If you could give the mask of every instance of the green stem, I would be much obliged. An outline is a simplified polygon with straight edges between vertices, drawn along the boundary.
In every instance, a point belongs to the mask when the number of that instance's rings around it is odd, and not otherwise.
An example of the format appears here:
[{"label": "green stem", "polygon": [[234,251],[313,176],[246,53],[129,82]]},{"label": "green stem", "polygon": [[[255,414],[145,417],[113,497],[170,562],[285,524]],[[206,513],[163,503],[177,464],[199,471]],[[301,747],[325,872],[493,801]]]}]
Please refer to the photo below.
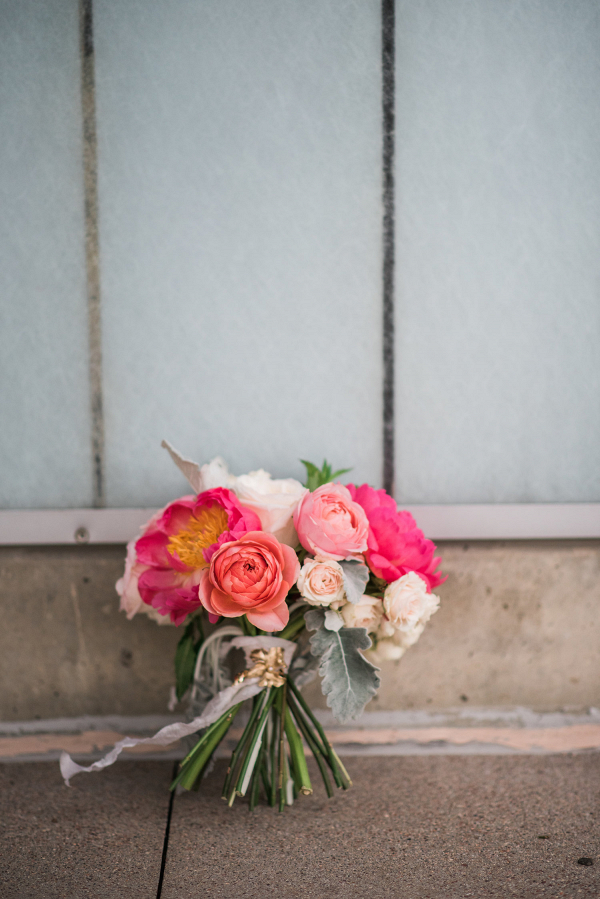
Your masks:
[{"label": "green stem", "polygon": [[211,736],[212,734],[229,715],[234,709],[239,710],[239,705],[228,710],[219,718],[205,729],[203,733],[199,737],[198,741],[183,760],[180,765],[180,769],[190,762],[195,755],[200,751],[202,747]]},{"label": "green stem", "polygon": [[265,791],[265,795],[268,801],[270,797],[270,786],[268,774],[269,737],[269,723],[272,717],[269,715],[267,725],[263,732],[262,748],[259,762],[260,768],[260,775],[263,785]]},{"label": "green stem", "polygon": [[253,708],[249,719],[243,733],[234,750],[233,750],[222,793],[222,798],[227,799],[229,795],[229,791],[235,772],[239,758],[247,742],[248,738],[252,731],[261,709],[263,694],[259,694],[253,698]]},{"label": "green stem", "polygon": [[352,785],[352,781],[348,773],[340,759],[335,750],[331,746],[331,751],[339,767],[346,782],[343,789],[346,789]]},{"label": "green stem", "polygon": [[278,776],[279,802],[279,813],[284,810],[285,803],[284,782],[285,752],[285,720],[287,689],[287,679],[281,690],[279,730]]},{"label": "green stem", "polygon": [[289,685],[293,695],[309,720],[313,725],[321,739],[324,754],[335,779],[337,786],[346,789],[351,785],[351,781],[328,740],[326,736],[323,728],[310,709],[304,698],[294,683],[292,679],[288,678]]},{"label": "green stem", "polygon": [[179,773],[171,785],[171,791],[179,784],[185,789],[190,790],[201,775],[215,750],[226,734],[241,706],[240,702],[226,713],[216,722],[217,726],[212,729],[207,739],[202,740],[202,746],[199,752],[194,752],[193,756],[182,765]]},{"label": "green stem", "polygon": [[312,753],[319,768],[325,787],[328,797],[332,798],[334,793],[329,780],[323,758],[327,759],[314,737],[304,719],[301,715],[291,695],[288,699],[290,708],[301,731]]},{"label": "green stem", "polygon": [[[292,806],[297,795],[297,793],[294,781],[290,778],[290,769],[287,752],[284,755],[284,781],[283,792],[286,805]],[[290,789],[291,791],[291,797],[290,794]]]},{"label": "green stem", "polygon": [[260,747],[258,747],[259,740],[262,742],[263,731],[266,726],[269,710],[275,698],[275,692],[272,688],[268,688],[265,693],[265,700],[261,707],[261,713],[247,747],[235,787],[230,794],[229,801],[229,805],[232,805],[236,795],[245,795],[249,784],[249,779],[256,764]]},{"label": "green stem", "polygon": [[262,767],[262,758],[264,750],[264,744],[261,743],[259,757],[254,769],[250,786],[250,800],[249,805],[250,811],[253,811],[258,803],[260,790],[260,784],[261,776],[260,771]]},{"label": "green stem", "polygon": [[244,632],[245,636],[255,636],[257,632],[255,626],[250,623],[245,615],[238,619],[240,626]]},{"label": "green stem", "polygon": [[285,713],[285,731],[289,745],[295,784],[297,791],[309,796],[313,791],[301,737],[293,721],[289,706],[286,706]]},{"label": "green stem", "polygon": [[274,706],[271,710],[271,718],[272,726],[270,752],[270,773],[271,785],[269,799],[269,803],[272,808],[276,805],[277,789],[277,777],[276,754],[278,727],[278,715]]},{"label": "green stem", "polygon": [[288,625],[277,635],[283,639],[293,640],[294,638],[305,626],[303,614],[294,618],[288,624]]}]

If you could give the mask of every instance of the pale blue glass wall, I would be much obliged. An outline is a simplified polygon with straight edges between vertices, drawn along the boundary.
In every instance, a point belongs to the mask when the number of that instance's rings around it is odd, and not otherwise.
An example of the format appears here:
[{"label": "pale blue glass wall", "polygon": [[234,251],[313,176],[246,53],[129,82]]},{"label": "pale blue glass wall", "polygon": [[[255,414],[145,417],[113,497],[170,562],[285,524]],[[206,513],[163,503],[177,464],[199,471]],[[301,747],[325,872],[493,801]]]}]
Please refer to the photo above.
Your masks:
[{"label": "pale blue glass wall", "polygon": [[381,47],[379,0],[210,0],[183,0],[175,5],[159,0],[96,0],[95,17],[107,494],[108,505],[151,504],[171,498],[185,484],[159,443],[164,437],[198,462],[222,453],[237,473],[264,466],[275,475],[304,475],[299,458],[353,465],[355,478],[378,482],[381,476]]},{"label": "pale blue glass wall", "polygon": [[599,501],[600,495],[600,6],[595,0],[495,2],[487,0],[397,0],[397,422],[397,486],[399,499],[413,503]]},{"label": "pale blue glass wall", "polygon": [[0,13],[0,507],[41,507],[86,506],[92,501],[84,239],[84,219],[80,71],[77,3],[67,0],[1,0]]},{"label": "pale blue glass wall", "polygon": [[[107,505],[157,505],[186,488],[159,442],[164,437],[198,461],[223,453],[237,473],[263,464],[276,475],[302,475],[298,456],[355,465],[353,477],[380,485],[382,463],[381,266],[381,23],[379,2],[340,0],[179,0],[94,0]],[[600,298],[600,6],[592,1],[397,0],[396,11],[396,477],[398,498],[405,502],[600,501]],[[0,378],[0,505],[6,508],[83,506],[92,504],[78,12],[77,0],[0,0]]]}]

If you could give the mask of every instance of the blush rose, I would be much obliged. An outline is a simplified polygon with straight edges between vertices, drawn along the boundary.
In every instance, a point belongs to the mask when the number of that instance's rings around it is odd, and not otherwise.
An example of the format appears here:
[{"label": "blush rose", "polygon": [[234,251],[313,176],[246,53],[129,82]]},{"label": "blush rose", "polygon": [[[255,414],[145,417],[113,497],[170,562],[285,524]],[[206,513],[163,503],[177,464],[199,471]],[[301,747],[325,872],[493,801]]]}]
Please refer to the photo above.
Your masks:
[{"label": "blush rose", "polygon": [[375,632],[381,621],[383,613],[383,606],[380,598],[364,595],[357,604],[348,603],[343,606],[340,611],[346,627],[363,627],[367,629],[367,632]]},{"label": "blush rose", "polygon": [[316,606],[330,606],[335,609],[345,600],[344,577],[342,567],[335,560],[306,559],[299,574],[297,585],[301,595],[309,604]]},{"label": "blush rose", "polygon": [[212,556],[209,571],[200,584],[199,595],[202,605],[212,614],[231,618],[245,615],[252,624],[266,631],[277,631],[285,627],[289,619],[289,611],[284,599],[297,579],[299,572],[299,563],[295,552],[288,546],[280,543],[273,535],[260,531],[247,533],[238,540],[224,544]]},{"label": "blush rose", "polygon": [[358,503],[354,502],[348,489],[339,483],[328,483],[303,496],[294,513],[294,522],[301,545],[314,555],[341,561],[349,557],[359,555],[366,551],[369,528],[369,523],[364,510]]},{"label": "blush rose", "polygon": [[382,636],[388,637],[394,636],[405,648],[417,642],[426,624],[439,607],[439,598],[435,595],[427,592],[427,586],[421,577],[414,572],[410,572],[388,586],[384,594],[383,602],[385,617],[381,628]]}]

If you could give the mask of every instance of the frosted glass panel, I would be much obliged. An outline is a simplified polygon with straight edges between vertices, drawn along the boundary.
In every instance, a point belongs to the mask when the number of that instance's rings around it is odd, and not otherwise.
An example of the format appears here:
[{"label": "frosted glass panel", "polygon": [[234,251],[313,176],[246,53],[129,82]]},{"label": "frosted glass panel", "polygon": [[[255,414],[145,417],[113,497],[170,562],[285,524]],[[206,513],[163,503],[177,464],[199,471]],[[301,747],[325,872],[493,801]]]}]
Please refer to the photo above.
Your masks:
[{"label": "frosted glass panel", "polygon": [[7,507],[59,507],[91,505],[91,466],[85,281],[78,4],[73,0],[4,0],[0,4],[0,282],[0,506]]},{"label": "frosted glass panel", "polygon": [[380,20],[379,1],[315,0],[187,0],[175,4],[162,0],[96,0],[95,21],[108,505],[151,504],[171,498],[185,484],[159,443],[164,436],[184,453],[202,461],[221,452],[237,473],[263,465],[275,475],[303,475],[298,457],[355,465],[355,477],[379,482],[381,467],[381,285],[381,119]]},{"label": "frosted glass panel", "polygon": [[397,418],[397,478],[399,498],[410,503],[600,501],[600,5],[594,0],[503,2],[484,0],[399,0],[397,7]]}]

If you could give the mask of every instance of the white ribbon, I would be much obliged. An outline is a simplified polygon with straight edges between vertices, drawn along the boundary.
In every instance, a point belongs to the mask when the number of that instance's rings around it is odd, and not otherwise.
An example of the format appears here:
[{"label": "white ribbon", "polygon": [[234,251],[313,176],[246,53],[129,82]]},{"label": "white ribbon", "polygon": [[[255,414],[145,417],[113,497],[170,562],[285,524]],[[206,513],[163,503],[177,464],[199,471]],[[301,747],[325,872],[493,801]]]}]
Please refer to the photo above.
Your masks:
[{"label": "white ribbon", "polygon": [[[185,736],[188,736],[212,724],[231,707],[256,695],[264,689],[258,685],[259,678],[251,678],[239,684],[234,684],[221,691],[209,702],[200,716],[187,723],[181,722],[165,726],[152,737],[140,738],[127,737],[117,743],[110,752],[101,759],[86,767],[78,765],[67,752],[62,752],[60,759],[60,770],[67,786],[74,775],[81,772],[93,772],[104,768],[113,764],[124,749],[143,744],[154,746],[166,746]],[[247,664],[250,664],[250,653],[255,649],[269,649],[273,647],[282,647],[288,671],[290,666],[297,644],[281,638],[265,636],[247,637],[241,636],[231,640],[231,646],[243,649],[246,655]]]}]

